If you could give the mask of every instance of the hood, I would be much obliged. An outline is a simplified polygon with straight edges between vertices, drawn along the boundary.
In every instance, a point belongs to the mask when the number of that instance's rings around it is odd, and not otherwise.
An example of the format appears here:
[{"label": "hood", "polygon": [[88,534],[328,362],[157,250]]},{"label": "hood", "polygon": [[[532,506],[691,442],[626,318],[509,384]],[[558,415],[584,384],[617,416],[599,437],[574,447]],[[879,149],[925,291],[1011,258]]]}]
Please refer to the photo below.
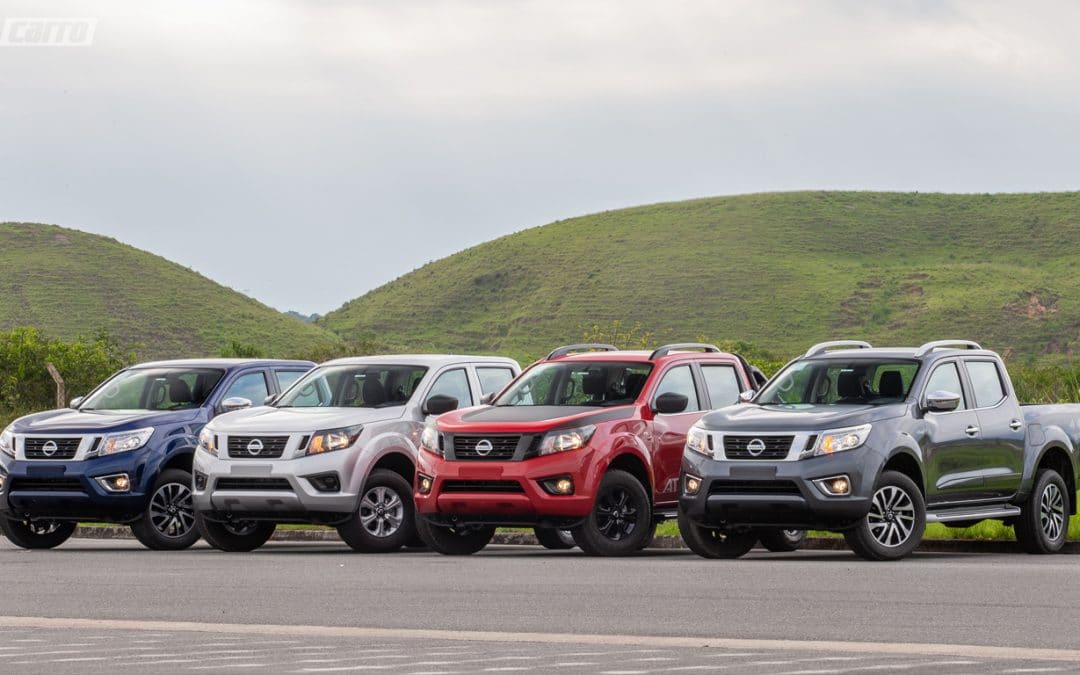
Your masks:
[{"label": "hood", "polygon": [[438,417],[438,426],[441,431],[452,433],[466,433],[474,431],[528,433],[541,432],[557,428],[568,428],[628,418],[635,416],[636,408],[633,404],[609,408],[598,408],[594,406],[479,406],[450,412]]},{"label": "hood", "polygon": [[381,408],[281,408],[261,406],[219,415],[206,427],[213,431],[226,434],[235,433],[250,434],[273,433],[307,433],[362,424],[368,424],[401,418],[406,410],[404,406]]},{"label": "hood", "polygon": [[205,412],[201,409],[192,409],[176,411],[104,410],[81,411],[72,409],[62,409],[33,414],[18,419],[13,425],[13,432],[21,434],[70,433],[93,433],[130,430],[139,428],[183,424],[198,420]]},{"label": "hood", "polygon": [[853,406],[843,405],[772,405],[736,404],[709,413],[702,417],[701,423],[706,429],[725,432],[808,431],[820,431],[851,426],[857,426],[903,415],[907,409],[907,404],[894,404],[878,406],[864,405]]}]

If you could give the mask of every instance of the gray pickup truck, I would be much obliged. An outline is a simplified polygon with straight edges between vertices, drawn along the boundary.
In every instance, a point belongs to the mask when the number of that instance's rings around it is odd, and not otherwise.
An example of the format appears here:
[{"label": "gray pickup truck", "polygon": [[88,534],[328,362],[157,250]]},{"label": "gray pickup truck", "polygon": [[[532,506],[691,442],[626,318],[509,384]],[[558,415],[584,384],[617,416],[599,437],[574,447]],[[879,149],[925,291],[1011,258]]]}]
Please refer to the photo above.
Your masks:
[{"label": "gray pickup truck", "polygon": [[1000,356],[969,341],[930,342],[918,348],[873,348],[866,342],[844,341],[818,344],[783,368],[759,393],[745,396],[743,402],[705,415],[689,432],[681,472],[679,528],[688,547],[706,558],[741,557],[754,545],[753,528],[762,526],[840,531],[856,554],[870,560],[896,560],[908,555],[921,541],[927,521],[963,528],[991,518],[1012,525],[1024,551],[1053,554],[1064,547],[1070,515],[1076,514],[1080,405],[1020,405]]}]

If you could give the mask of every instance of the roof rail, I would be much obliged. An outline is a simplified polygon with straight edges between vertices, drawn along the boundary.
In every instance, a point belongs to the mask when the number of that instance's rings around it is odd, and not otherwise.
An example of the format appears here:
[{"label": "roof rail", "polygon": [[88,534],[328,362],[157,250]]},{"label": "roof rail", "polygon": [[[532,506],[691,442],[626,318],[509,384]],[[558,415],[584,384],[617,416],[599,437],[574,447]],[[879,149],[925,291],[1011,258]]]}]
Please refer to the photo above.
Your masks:
[{"label": "roof rail", "polygon": [[804,354],[804,358],[820,355],[833,348],[847,348],[868,349],[872,348],[871,344],[865,341],[845,340],[830,341],[819,343],[813,346]]},{"label": "roof rail", "polygon": [[544,360],[550,360],[568,355],[573,352],[592,351],[618,351],[617,347],[613,345],[600,343],[583,343],[563,346],[552,351]]},{"label": "roof rail", "polygon": [[659,347],[649,356],[650,360],[656,359],[668,355],[671,351],[692,350],[699,350],[709,353],[718,353],[722,351],[714,345],[702,343],[674,343]]},{"label": "roof rail", "polygon": [[940,340],[926,343],[917,349],[915,357],[920,358],[928,354],[937,349],[950,347],[960,349],[982,350],[982,346],[977,343],[969,340]]}]

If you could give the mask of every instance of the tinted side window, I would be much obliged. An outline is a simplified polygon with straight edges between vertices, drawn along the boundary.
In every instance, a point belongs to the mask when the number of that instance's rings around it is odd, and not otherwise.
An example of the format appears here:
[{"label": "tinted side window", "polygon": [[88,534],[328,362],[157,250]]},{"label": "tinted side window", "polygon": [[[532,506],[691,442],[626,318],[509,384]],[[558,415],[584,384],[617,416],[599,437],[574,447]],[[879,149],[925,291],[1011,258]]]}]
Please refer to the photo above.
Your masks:
[{"label": "tinted side window", "polygon": [[966,402],[957,367],[955,363],[946,363],[936,368],[929,378],[926,386],[925,393],[928,394],[939,391],[945,391],[959,395],[961,399],[959,404],[956,410],[963,410],[967,408]]},{"label": "tinted side window", "polygon": [[428,394],[428,398],[437,395],[449,396],[457,399],[459,407],[467,407],[472,405],[471,391],[468,382],[466,373],[464,369],[456,369],[445,372],[438,377]]},{"label": "tinted side window", "polygon": [[654,399],[665,393],[675,393],[687,396],[688,404],[684,412],[691,412],[700,410],[700,404],[694,384],[690,366],[678,366],[668,371],[663,377],[658,386]]},{"label": "tinted side window", "polygon": [[490,367],[477,367],[476,370],[480,385],[482,395],[498,392],[508,383],[513,379],[513,372],[511,369]]},{"label": "tinted side window", "polygon": [[254,372],[245,374],[236,379],[229,387],[223,398],[238,397],[247,399],[255,405],[261,405],[269,394],[266,381],[262,372]]},{"label": "tinted side window", "polygon": [[1005,391],[997,367],[993,362],[985,361],[966,361],[965,363],[972,386],[975,400],[977,407],[990,407],[995,405],[1005,397]]},{"label": "tinted side window", "polygon": [[739,381],[734,367],[723,365],[702,365],[701,369],[704,376],[705,384],[713,407],[717,408],[737,403],[739,399],[740,387]]},{"label": "tinted side window", "polygon": [[290,386],[306,373],[308,371],[298,371],[278,370],[274,372],[280,391],[284,392]]}]

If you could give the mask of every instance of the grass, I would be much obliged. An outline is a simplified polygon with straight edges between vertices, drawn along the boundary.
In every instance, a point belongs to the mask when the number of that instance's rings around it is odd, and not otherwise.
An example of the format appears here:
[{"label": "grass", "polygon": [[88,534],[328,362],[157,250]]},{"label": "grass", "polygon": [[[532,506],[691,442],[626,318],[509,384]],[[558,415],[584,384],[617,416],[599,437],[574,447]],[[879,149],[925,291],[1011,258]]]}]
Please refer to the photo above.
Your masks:
[{"label": "grass", "polygon": [[0,267],[6,271],[0,278],[0,330],[17,325],[32,325],[51,337],[70,339],[105,331],[125,347],[134,345],[139,359],[216,355],[234,343],[255,345],[267,355],[282,356],[340,344],[340,339],[326,330],[289,317],[242,294],[218,284],[180,265],[108,238],[56,226],[24,223],[0,223]]},{"label": "grass", "polygon": [[392,348],[505,353],[527,361],[562,343],[577,341],[586,327],[618,320],[648,327],[661,340],[740,339],[781,355],[797,354],[812,342],[841,337],[864,338],[879,344],[912,344],[943,337],[974,338],[1003,353],[1013,363],[1061,363],[1079,347],[1080,277],[1075,270],[1080,240],[1080,193],[989,195],[841,192],[801,192],[701,199],[602,212],[521,231],[424,265],[324,316],[317,323],[343,336],[376,335]]}]

